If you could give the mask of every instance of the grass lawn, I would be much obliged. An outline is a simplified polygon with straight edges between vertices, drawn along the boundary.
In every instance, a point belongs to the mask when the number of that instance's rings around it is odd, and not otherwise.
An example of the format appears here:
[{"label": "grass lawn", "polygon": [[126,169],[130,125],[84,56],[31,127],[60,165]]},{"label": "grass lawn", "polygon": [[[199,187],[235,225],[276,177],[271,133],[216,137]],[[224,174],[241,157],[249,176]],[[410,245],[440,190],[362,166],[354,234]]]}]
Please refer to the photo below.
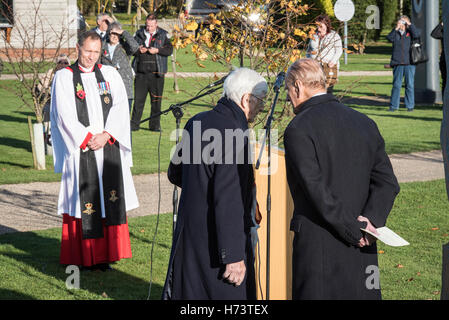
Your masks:
[{"label": "grass lawn", "polygon": [[[359,103],[350,105],[357,110],[366,114],[376,121],[385,140],[387,152],[390,154],[439,149],[439,134],[442,115],[441,106],[422,107],[418,106],[413,113],[405,112],[403,108],[399,112],[391,113],[387,111],[387,105],[378,106],[374,105],[369,105],[370,101],[364,100],[363,96],[373,96],[388,97],[391,90],[391,77],[341,77],[335,91],[337,95],[344,95],[349,86],[357,85],[350,89],[352,97],[361,97]],[[60,180],[60,175],[53,173],[52,157],[47,155],[47,170],[39,171],[32,169],[32,158],[30,141],[27,122],[27,116],[33,114],[11,93],[11,87],[18,83],[14,81],[0,81],[1,106],[0,111],[0,184],[32,182],[37,181],[56,181]],[[153,173],[157,171],[158,148],[159,134],[148,130],[146,122],[140,131],[133,133],[133,154],[134,166],[132,170],[133,174]],[[164,111],[172,104],[182,102],[192,97],[204,86],[209,83],[210,79],[179,79],[180,93],[176,94],[173,89],[173,79],[166,78],[163,105]],[[175,118],[171,113],[162,117],[161,123],[163,131],[161,141],[161,170],[165,171],[168,166],[170,152],[174,144],[175,138],[170,139],[171,134],[175,127]],[[206,110],[218,100],[218,94],[210,98],[204,98],[189,105],[186,109],[181,125],[182,128],[186,121],[195,114]],[[286,117],[280,125],[281,131],[291,119]],[[149,98],[144,113],[144,117],[149,117]],[[280,106],[286,94],[281,91]],[[275,115],[279,115],[278,110]]]},{"label": "grass lawn", "polygon": [[397,248],[387,246],[381,243],[378,247],[379,251],[384,253],[378,255],[381,275],[381,284],[384,299],[439,299],[441,288],[442,245],[449,242],[449,205],[446,194],[444,180],[437,181],[401,184],[401,190],[388,220],[387,225],[411,243],[409,246]]},{"label": "grass lawn", "polygon": [[[34,115],[28,108],[24,107],[11,91],[11,86],[15,85],[16,81],[0,81],[0,94],[1,98],[0,104],[0,184],[41,181],[56,181],[60,180],[60,174],[53,173],[53,161],[51,156],[47,156],[47,170],[39,171],[33,169],[32,155],[27,120],[27,115]],[[133,145],[134,149],[133,156],[134,163],[133,174],[156,172],[158,168],[157,157],[159,134],[148,130],[148,121],[141,126],[141,130],[133,133]],[[165,93],[162,107],[164,111],[172,104],[184,101],[192,97],[204,86],[209,83],[208,79],[179,79],[180,93],[174,93],[172,79],[166,79],[165,86]],[[167,169],[171,149],[175,142],[175,137],[170,141],[170,136],[176,125],[174,116],[170,113],[161,117],[161,125],[163,129],[161,141],[161,155],[162,171]],[[198,100],[186,108],[184,117],[181,124],[181,129],[187,120],[195,114],[209,109],[208,100]],[[148,97],[143,117],[149,117],[150,102]],[[217,102],[218,96],[214,96]]]},{"label": "grass lawn", "polygon": [[[42,231],[6,234],[0,236],[0,299],[73,299],[77,300],[88,299],[108,299],[121,300],[125,299],[138,300],[146,299],[149,291],[151,247],[156,223],[156,216],[129,218],[129,228],[133,255],[132,259],[125,259],[118,262],[113,265],[114,270],[109,272],[96,271],[92,272],[81,272],[80,281],[80,290],[68,290],[64,284],[69,274],[65,274],[65,268],[59,264],[59,255],[61,232],[61,228],[55,228]],[[160,299],[165,279],[171,244],[171,214],[160,215],[160,223],[153,256],[153,281],[151,299]]]},{"label": "grass lawn", "polygon": [[[146,299],[148,295],[150,272],[150,256],[157,216],[129,218],[130,233],[133,255],[133,259],[126,259],[114,264],[114,271],[104,273],[100,271],[81,273],[80,290],[69,290],[64,286],[68,275],[63,267],[59,265],[59,255],[61,228],[55,228],[41,231],[5,234],[0,236],[0,299]],[[438,181],[402,184],[400,193],[388,220],[387,225],[410,242],[410,246],[394,248],[379,243],[379,261],[383,298],[388,300],[417,299],[439,299],[441,287],[441,246],[449,240],[448,204],[443,180]],[[160,215],[160,223],[153,256],[153,281],[151,299],[159,299],[165,278],[171,243],[171,214]]]}]

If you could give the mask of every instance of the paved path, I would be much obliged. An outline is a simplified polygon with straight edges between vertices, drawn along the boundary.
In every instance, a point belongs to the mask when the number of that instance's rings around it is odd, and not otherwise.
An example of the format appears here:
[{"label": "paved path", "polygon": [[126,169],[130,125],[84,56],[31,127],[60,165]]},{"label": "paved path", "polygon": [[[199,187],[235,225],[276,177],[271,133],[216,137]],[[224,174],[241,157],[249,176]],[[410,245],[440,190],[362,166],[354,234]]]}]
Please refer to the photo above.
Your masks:
[{"label": "paved path", "polygon": [[[61,226],[62,220],[60,216],[56,215],[59,186],[59,182],[49,183],[39,183],[0,185],[0,234],[9,232],[37,230]],[[394,155],[390,157],[394,170],[399,182],[426,181],[444,178],[444,172],[441,151],[432,151],[400,155]],[[140,203],[140,207],[128,213],[129,217],[141,216],[158,213],[158,174],[134,176],[134,181]],[[173,187],[167,179],[166,173],[161,173],[161,202],[160,213],[172,212],[172,195]]]}]

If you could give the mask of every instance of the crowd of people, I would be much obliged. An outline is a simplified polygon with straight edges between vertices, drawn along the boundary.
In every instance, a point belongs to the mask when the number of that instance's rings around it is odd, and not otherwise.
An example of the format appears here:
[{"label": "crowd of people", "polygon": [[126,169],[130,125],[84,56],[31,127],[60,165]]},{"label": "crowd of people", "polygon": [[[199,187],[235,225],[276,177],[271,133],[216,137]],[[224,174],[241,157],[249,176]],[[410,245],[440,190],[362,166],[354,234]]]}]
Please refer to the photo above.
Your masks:
[{"label": "crowd of people", "polygon": [[[380,288],[367,288],[365,271],[367,266],[377,266],[377,252],[375,240],[364,229],[376,234],[376,228],[384,226],[400,188],[385,150],[385,143],[375,123],[365,115],[340,103],[331,92],[337,80],[342,46],[338,33],[332,29],[329,17],[323,15],[317,18],[317,33],[311,40],[307,50],[308,56],[291,64],[285,76],[285,89],[295,115],[285,130],[284,139],[287,179],[294,204],[294,212],[289,229],[294,233],[292,258],[293,266],[292,299],[381,299]],[[64,216],[60,264],[81,266],[85,269],[108,270],[114,261],[132,257],[126,212],[139,206],[131,172],[132,158],[131,132],[139,129],[143,108],[149,92],[151,100],[151,114],[155,115],[149,122],[149,130],[161,131],[159,116],[168,56],[172,54],[172,46],[165,30],[158,27],[156,17],[150,13],[145,24],[133,37],[107,15],[99,15],[96,28],[83,34],[77,44],[78,60],[70,66],[68,60],[61,59],[63,66],[55,75],[52,88],[51,111],[55,171],[63,173],[57,211]],[[176,226],[162,299],[256,299],[253,243],[250,230],[255,226],[254,211],[255,181],[252,160],[245,156],[243,162],[227,162],[228,155],[247,154],[251,147],[247,138],[242,146],[225,147],[224,141],[216,141],[224,151],[214,163],[195,163],[192,149],[201,154],[210,149],[209,142],[202,141],[198,150],[193,139],[196,124],[200,124],[200,134],[212,128],[224,136],[227,130],[247,130],[249,125],[264,108],[268,89],[267,80],[258,72],[245,68],[238,68],[229,74],[223,85],[223,96],[212,110],[195,115],[188,121],[178,151],[189,155],[180,162],[171,161],[168,171],[169,181],[182,188]],[[393,43],[392,65],[394,75],[391,108],[394,112],[399,106],[399,92],[404,75],[406,79],[406,106],[410,111],[414,108],[413,83],[415,68],[404,56],[413,38],[420,37],[420,31],[403,15],[387,38]]]}]

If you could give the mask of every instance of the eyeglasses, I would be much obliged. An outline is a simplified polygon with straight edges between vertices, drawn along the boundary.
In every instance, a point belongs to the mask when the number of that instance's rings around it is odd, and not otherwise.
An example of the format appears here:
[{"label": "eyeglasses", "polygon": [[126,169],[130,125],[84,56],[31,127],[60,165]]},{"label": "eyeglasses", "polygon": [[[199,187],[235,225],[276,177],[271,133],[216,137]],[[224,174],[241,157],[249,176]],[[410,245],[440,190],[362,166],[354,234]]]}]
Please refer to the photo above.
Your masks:
[{"label": "eyeglasses", "polygon": [[256,99],[264,105],[265,105],[265,101],[262,99],[253,94],[250,95],[256,98]]}]

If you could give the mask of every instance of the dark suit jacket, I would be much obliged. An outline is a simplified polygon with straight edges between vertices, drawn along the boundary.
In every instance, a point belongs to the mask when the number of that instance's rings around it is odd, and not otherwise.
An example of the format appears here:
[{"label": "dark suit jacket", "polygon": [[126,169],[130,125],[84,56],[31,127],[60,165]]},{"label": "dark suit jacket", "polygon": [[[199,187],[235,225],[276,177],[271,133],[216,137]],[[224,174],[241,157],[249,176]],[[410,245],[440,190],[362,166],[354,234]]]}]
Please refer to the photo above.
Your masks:
[{"label": "dark suit jacket", "polygon": [[[240,165],[237,161],[226,162],[227,155],[241,153],[248,155],[248,139],[244,139],[243,149],[237,149],[238,143],[234,143],[234,147],[226,150],[225,140],[213,140],[217,147],[221,147],[222,153],[213,163],[204,161],[203,155],[218,152],[218,148],[206,149],[211,147],[211,141],[201,141],[204,131],[212,129],[224,138],[226,129],[246,131],[249,127],[243,110],[228,98],[222,98],[213,110],[198,114],[187,122],[182,142],[182,155],[186,156],[179,165],[172,159],[168,172],[169,180],[182,188],[179,206],[179,214],[174,237],[168,272],[163,295],[163,299],[255,299],[254,263],[250,240],[252,189],[254,182],[253,169],[246,155]],[[237,288],[222,280],[222,275],[227,264],[241,261],[245,261],[247,272],[246,280]]]},{"label": "dark suit jacket", "polygon": [[341,104],[330,94],[313,97],[298,107],[299,112],[285,130],[284,139],[286,157],[287,177],[295,208],[290,230],[295,232],[293,256],[293,299],[371,299],[380,298],[380,290],[368,290],[365,285],[367,277],[366,268],[371,265],[377,266],[377,250],[375,244],[362,249],[355,247],[363,235],[360,229],[365,227],[367,223],[357,222],[358,215],[366,216],[376,227],[383,227],[399,190],[399,186],[384,148],[384,142],[374,121],[362,114]]}]

